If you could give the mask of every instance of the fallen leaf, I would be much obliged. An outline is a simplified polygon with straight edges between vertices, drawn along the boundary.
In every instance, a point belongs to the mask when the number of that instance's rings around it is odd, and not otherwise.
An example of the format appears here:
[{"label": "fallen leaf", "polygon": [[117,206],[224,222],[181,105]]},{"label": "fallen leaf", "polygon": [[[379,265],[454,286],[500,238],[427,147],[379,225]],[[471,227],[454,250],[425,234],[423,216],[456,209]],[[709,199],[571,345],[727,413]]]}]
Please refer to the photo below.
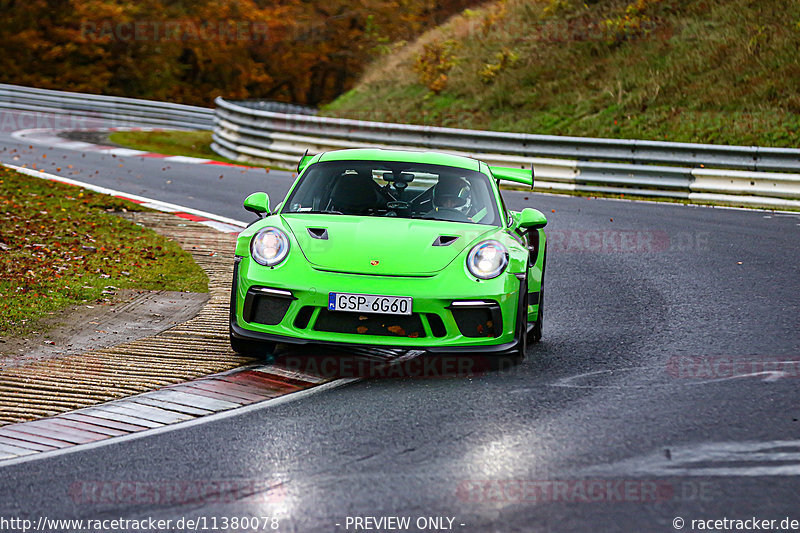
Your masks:
[{"label": "fallen leaf", "polygon": [[395,334],[404,336],[405,334],[405,330],[400,326],[394,325],[396,326],[390,326],[386,329],[391,332]]}]

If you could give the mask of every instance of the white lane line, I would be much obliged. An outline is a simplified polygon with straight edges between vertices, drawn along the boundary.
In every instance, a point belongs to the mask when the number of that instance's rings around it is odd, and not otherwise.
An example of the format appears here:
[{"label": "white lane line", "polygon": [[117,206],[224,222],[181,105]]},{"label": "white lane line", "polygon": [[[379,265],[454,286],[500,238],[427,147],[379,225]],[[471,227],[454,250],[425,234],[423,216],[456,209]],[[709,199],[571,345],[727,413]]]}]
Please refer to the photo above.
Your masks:
[{"label": "white lane line", "polygon": [[206,218],[236,227],[240,229],[246,227],[248,224],[242,221],[191,208],[136,195],[83,182],[63,177],[58,175],[42,172],[5,163],[2,165],[29,176],[60,182],[84,188],[96,192],[133,200],[153,209],[165,212],[182,212]]},{"label": "white lane line", "polygon": [[176,208],[166,206],[156,203],[144,202],[139,205],[147,208],[152,209],[163,212],[172,213],[177,212],[181,212],[181,210]]},{"label": "white lane line", "polygon": [[88,149],[94,146],[93,144],[80,141],[74,141],[68,142],[58,143],[57,148],[72,150],[76,150],[80,151]]},{"label": "white lane line", "polygon": [[663,448],[646,455],[625,459],[615,463],[591,466],[580,471],[581,475],[604,475],[617,476],[621,474],[638,476],[642,475],[659,476],[800,476],[800,440],[776,440],[772,441],[750,441],[708,442],[673,446],[669,446],[670,456],[665,456]]},{"label": "white lane line", "polygon": [[8,459],[0,462],[0,469],[7,467],[42,459],[51,458],[84,451],[119,443],[150,437],[184,429],[211,422],[224,420],[269,408],[279,405],[304,399],[312,395],[332,390],[361,380],[358,378],[344,378],[275,398],[255,403],[235,409],[228,410],[206,416],[136,432],[124,436],[101,440],[90,443]]},{"label": "white lane line", "polygon": [[198,158],[186,156],[170,156],[163,159],[163,161],[167,161],[175,163],[200,164],[203,164],[212,161],[211,159]]},{"label": "white lane line", "polygon": [[200,224],[203,224],[224,233],[239,233],[242,228],[234,225],[221,222],[214,220],[207,220],[203,221],[199,221]]},{"label": "white lane line", "polygon": [[[107,149],[98,150],[97,153],[114,155],[121,156],[134,156],[146,154],[150,152],[138,150],[125,148],[111,148]],[[59,144],[57,148],[63,148],[66,146],[63,144]]]}]

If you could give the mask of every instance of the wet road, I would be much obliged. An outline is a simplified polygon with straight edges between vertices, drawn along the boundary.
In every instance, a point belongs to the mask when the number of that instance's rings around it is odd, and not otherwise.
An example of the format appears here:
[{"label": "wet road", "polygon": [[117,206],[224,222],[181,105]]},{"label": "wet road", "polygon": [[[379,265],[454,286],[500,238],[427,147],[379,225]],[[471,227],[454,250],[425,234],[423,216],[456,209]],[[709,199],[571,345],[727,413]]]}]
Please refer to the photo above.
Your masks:
[{"label": "wet road", "polygon": [[[205,518],[206,531],[227,523],[226,530],[333,531],[647,531],[701,530],[696,520],[762,518],[800,520],[800,396],[797,379],[800,375],[800,215],[554,196],[511,191],[505,196],[510,208],[537,207],[550,218],[545,333],[521,365],[467,376],[434,376],[360,380],[345,387],[137,439],[0,468],[0,517],[79,519],[164,519],[173,530],[189,530],[181,519]],[[277,202],[292,181],[289,173],[163,163],[145,158],[120,158],[26,145],[0,132],[0,159],[14,164],[35,163],[49,171],[72,164],[68,177],[248,221],[240,202],[250,191],[266,190]],[[411,363],[398,372],[417,373]],[[386,522],[392,516],[410,522]]]}]

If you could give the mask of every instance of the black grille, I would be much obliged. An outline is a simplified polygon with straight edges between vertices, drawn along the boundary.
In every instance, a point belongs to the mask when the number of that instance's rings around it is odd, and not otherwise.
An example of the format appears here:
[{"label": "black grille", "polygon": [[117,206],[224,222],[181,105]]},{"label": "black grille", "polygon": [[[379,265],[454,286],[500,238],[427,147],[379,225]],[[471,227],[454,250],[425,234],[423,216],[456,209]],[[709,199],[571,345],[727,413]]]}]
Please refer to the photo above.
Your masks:
[{"label": "black grille", "polygon": [[319,331],[352,334],[359,334],[416,338],[426,337],[419,314],[415,313],[411,315],[396,315],[374,314],[330,311],[326,309],[321,309],[313,329]]},{"label": "black grille", "polygon": [[435,314],[426,314],[426,317],[429,323],[432,333],[436,337],[446,337],[446,329],[442,319],[439,315]]},{"label": "black grille", "polygon": [[298,313],[294,321],[294,326],[299,329],[303,329],[307,328],[313,313],[313,306],[304,306]]},{"label": "black grille", "polygon": [[251,290],[247,293],[244,304],[243,315],[247,322],[268,325],[277,325],[282,321],[294,297],[276,296],[259,293]]},{"label": "black grille", "polygon": [[480,307],[450,308],[459,330],[463,336],[472,338],[485,337],[497,337],[502,330],[502,321],[498,305],[495,310],[491,307]]}]

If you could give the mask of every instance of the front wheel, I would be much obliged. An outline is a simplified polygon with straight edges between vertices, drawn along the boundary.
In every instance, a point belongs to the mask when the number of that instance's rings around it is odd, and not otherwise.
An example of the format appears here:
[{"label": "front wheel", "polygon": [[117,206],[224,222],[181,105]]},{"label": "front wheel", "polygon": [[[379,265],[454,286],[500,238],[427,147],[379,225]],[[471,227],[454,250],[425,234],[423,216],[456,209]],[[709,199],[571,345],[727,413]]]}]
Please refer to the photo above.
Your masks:
[{"label": "front wheel", "polygon": [[544,278],[546,269],[547,251],[547,245],[545,244],[542,267],[540,286],[538,297],[537,318],[528,336],[528,341],[532,343],[537,343],[542,339],[543,325],[544,291]]},{"label": "front wheel", "polygon": [[526,355],[528,335],[528,325],[527,316],[528,304],[527,279],[521,283],[520,288],[521,295],[517,323],[517,335],[518,342],[517,347],[513,355],[513,359],[517,362],[523,361]]},{"label": "front wheel", "polygon": [[[233,328],[229,325],[229,339],[232,350],[240,355],[265,359],[274,353],[276,347],[276,343],[267,341],[257,341],[237,338],[233,334]],[[235,317],[236,307],[236,270],[235,268],[233,281],[231,289],[229,311],[229,318],[230,324],[234,324],[236,319]]]},{"label": "front wheel", "polygon": [[537,343],[542,339],[543,317],[544,286],[542,286],[539,292],[539,296],[537,318],[528,334],[528,341],[532,343]]}]

